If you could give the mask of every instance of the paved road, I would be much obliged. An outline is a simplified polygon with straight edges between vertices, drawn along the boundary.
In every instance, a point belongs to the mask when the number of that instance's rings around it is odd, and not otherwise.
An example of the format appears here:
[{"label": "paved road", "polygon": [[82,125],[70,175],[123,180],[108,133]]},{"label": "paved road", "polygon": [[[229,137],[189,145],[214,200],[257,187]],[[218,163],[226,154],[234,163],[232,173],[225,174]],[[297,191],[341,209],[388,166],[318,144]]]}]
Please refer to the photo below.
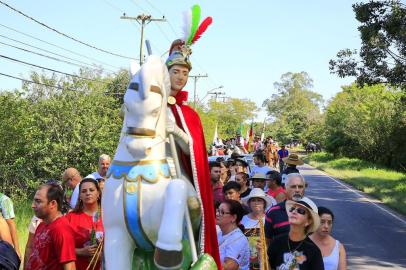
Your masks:
[{"label": "paved road", "polygon": [[406,219],[394,213],[389,210],[379,202],[369,199],[361,193],[349,187],[341,182],[326,175],[326,174],[307,165],[298,168],[308,182],[309,186],[306,191],[306,195],[313,199],[318,206],[325,206],[331,209],[335,215],[335,222],[333,228],[333,235],[344,244],[347,252],[348,264],[348,269],[364,270],[402,269],[406,269]]}]

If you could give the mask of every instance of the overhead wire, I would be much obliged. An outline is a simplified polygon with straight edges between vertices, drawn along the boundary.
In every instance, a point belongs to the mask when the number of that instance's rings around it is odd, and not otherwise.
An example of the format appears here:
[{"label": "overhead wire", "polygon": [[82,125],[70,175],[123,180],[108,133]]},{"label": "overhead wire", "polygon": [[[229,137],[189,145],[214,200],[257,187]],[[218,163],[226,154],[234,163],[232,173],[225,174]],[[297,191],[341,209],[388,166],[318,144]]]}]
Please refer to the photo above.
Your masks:
[{"label": "overhead wire", "polygon": [[[89,66],[85,68],[89,68],[96,69],[101,67],[94,65],[96,64],[90,64],[77,59],[71,58],[54,52],[38,47],[34,46],[24,42],[11,38],[0,34],[0,37],[13,41],[17,43],[22,44],[29,47],[34,48],[38,50],[42,51],[67,59],[80,63],[87,66]],[[81,65],[73,63],[74,64],[82,67],[86,67]],[[105,69],[114,73],[114,71],[104,68]],[[36,55],[36,52],[32,52],[35,53]],[[11,46],[13,45],[8,45]]]},{"label": "overhead wire", "polygon": [[[49,59],[68,64],[83,68],[87,69],[90,68],[79,64],[78,64],[68,61],[62,59],[47,55],[36,52],[23,48],[9,44],[5,43],[0,41],[0,44],[2,44],[16,49],[24,51],[30,53],[40,56],[45,57]],[[93,67],[92,70],[95,70]]]},{"label": "overhead wire", "polygon": [[25,17],[48,29],[61,35],[74,41],[86,46],[97,50],[114,56],[123,58],[127,59],[136,60],[132,57],[130,57],[108,51],[104,49],[99,48],[95,46],[82,41],[68,35],[52,27],[51,27],[44,23],[39,21],[32,17],[15,8],[0,0],[0,3],[16,12]]},{"label": "overhead wire", "polygon": [[99,63],[104,65],[109,66],[116,69],[120,69],[120,67],[114,66],[110,64],[106,63],[91,57],[81,54],[71,50],[49,42],[38,38],[31,35],[15,29],[11,27],[4,25],[0,23],[0,26],[18,33],[20,34],[31,38],[42,42],[49,45],[53,46],[57,48],[68,52],[82,57]]},{"label": "overhead wire", "polygon": [[84,80],[97,82],[105,84],[105,82],[99,80],[82,77],[77,75],[64,72],[49,68],[41,66],[23,61],[10,57],[3,55],[0,54],[0,57],[8,60],[11,61],[39,68],[57,73],[76,78]]},{"label": "overhead wire", "polygon": [[65,90],[78,91],[75,89],[67,87],[63,87],[47,84],[33,81],[25,79],[18,77],[3,73],[0,72],[0,75],[3,76],[16,79],[27,83],[32,83],[34,84],[41,85],[58,89],[63,90]]},{"label": "overhead wire", "polygon": [[[164,13],[158,9],[155,5],[153,5],[151,1],[147,0],[146,0],[147,4],[150,4],[148,5],[152,7],[152,8],[163,16],[164,16]],[[166,21],[170,27],[170,28],[175,35],[176,36],[178,36],[179,33],[177,33],[172,25],[169,20],[166,20]]]}]

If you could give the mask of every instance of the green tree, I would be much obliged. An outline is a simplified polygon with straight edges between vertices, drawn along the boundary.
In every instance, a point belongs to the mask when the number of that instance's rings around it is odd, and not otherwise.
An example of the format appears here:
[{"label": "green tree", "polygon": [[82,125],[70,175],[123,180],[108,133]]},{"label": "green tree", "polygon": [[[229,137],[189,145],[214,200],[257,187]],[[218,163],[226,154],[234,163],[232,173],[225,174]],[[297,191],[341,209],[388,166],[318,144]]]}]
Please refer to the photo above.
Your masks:
[{"label": "green tree", "polygon": [[343,87],[343,91],[337,94],[331,101],[327,108],[326,114],[327,150],[335,154],[356,157],[396,168],[400,168],[405,165],[405,145],[397,136],[406,137],[406,108],[404,104],[401,100],[404,95],[399,89],[389,88],[384,85],[367,86],[360,88],[354,84],[350,86]]},{"label": "green tree", "polygon": [[241,124],[245,122],[250,122],[256,115],[258,108],[254,102],[247,99],[230,98],[222,102],[218,102],[213,99],[209,101],[207,107],[198,107],[197,110],[200,116],[204,129],[206,144],[208,145],[212,142],[216,123],[218,127],[218,134],[220,138],[227,138],[234,137],[239,129]]},{"label": "green tree", "polygon": [[[107,90],[114,84],[127,85],[129,80],[125,76],[104,78],[99,74],[88,74],[88,70],[80,71],[81,76],[90,79],[88,80],[33,73],[30,79],[39,84],[24,83],[22,89],[17,92],[2,92],[0,99],[1,104],[0,113],[2,130],[0,136],[1,145],[0,154],[2,158],[0,174],[1,188],[9,193],[22,197],[26,196],[42,181],[49,178],[60,179],[64,169],[70,166],[76,167],[84,176],[96,169],[98,156],[103,153],[113,155],[118,142],[122,121],[119,115],[121,105],[118,99]],[[41,85],[42,83],[53,87]]]},{"label": "green tree", "polygon": [[336,73],[339,77],[356,76],[358,85],[370,84],[387,83],[393,86],[402,88],[405,92],[406,88],[406,5],[398,0],[385,0],[383,1],[370,1],[366,3],[358,3],[353,5],[356,19],[362,24],[358,28],[361,34],[362,46],[357,58],[357,50],[344,49],[338,52],[336,60],[330,60],[330,69],[332,73]]},{"label": "green tree", "polygon": [[[320,106],[322,104],[323,100],[321,95],[310,90],[313,85],[313,81],[306,72],[296,73],[289,72],[282,75],[281,77],[281,81],[274,83],[274,86],[277,90],[277,94],[274,94],[263,102],[263,105],[266,109],[268,113],[274,120],[275,135],[277,139],[283,142],[289,142],[293,139],[303,140],[308,129],[311,125],[319,122],[321,117]],[[317,140],[319,138],[312,138],[313,140]]]}]

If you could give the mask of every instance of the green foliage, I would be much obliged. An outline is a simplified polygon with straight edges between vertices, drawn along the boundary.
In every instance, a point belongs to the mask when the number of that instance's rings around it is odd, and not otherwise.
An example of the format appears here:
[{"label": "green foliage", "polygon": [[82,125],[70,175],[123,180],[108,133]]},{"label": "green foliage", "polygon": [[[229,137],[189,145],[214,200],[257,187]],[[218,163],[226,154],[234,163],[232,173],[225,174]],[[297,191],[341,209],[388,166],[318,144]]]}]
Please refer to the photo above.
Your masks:
[{"label": "green foliage", "polygon": [[338,93],[331,101],[327,108],[326,115],[326,149],[336,155],[343,155],[351,157],[356,157],[399,169],[406,167],[406,160],[404,139],[399,138],[406,138],[406,107],[402,100],[403,94],[400,90],[389,88],[383,85],[366,86],[361,89],[354,84],[343,88],[343,92]]},{"label": "green foliage", "polygon": [[266,107],[268,114],[274,119],[273,126],[275,129],[275,138],[286,143],[294,139],[298,139],[303,141],[308,140],[316,141],[321,139],[319,135],[311,132],[312,128],[319,126],[322,122],[320,107],[323,101],[321,95],[315,92],[311,91],[313,81],[306,72],[296,73],[289,72],[281,76],[281,81],[274,84],[279,93],[273,95],[268,99],[263,102],[263,106]]},{"label": "green foliage", "polygon": [[370,84],[386,83],[406,90],[406,23],[406,8],[405,4],[398,0],[381,0],[379,1],[370,1],[366,3],[358,3],[353,5],[356,19],[362,24],[358,28],[361,35],[362,45],[359,55],[359,60],[355,58],[357,51],[348,49],[341,50],[337,55],[337,60],[330,60],[330,69],[332,73],[336,73],[341,77],[352,76],[356,76],[358,85]]},{"label": "green foliage", "polygon": [[406,214],[406,199],[405,195],[406,189],[406,174],[397,172],[388,169],[382,166],[378,166],[374,163],[369,162],[354,158],[348,158],[344,157],[340,158],[335,158],[332,154],[324,153],[314,153],[307,157],[307,162],[313,166],[323,170],[334,177],[338,178],[352,185],[356,188],[369,194],[377,198],[392,208],[403,214]]},{"label": "green foliage", "polygon": [[71,166],[76,167],[84,176],[96,169],[98,156],[103,153],[114,154],[120,132],[122,121],[119,116],[120,106],[119,100],[108,92],[108,87],[118,84],[122,86],[128,84],[129,78],[124,76],[109,78],[103,78],[98,74],[91,74],[87,70],[81,71],[81,76],[92,79],[88,81],[61,77],[53,75],[48,77],[43,74],[32,73],[31,80],[37,82],[60,87],[59,89],[35,84],[24,84],[22,91],[8,92],[0,92],[0,121],[2,128],[0,132],[0,155],[2,159],[0,166],[0,188],[6,193],[15,198],[23,199],[30,196],[36,186],[42,181],[49,178],[60,179],[64,169]]},{"label": "green foliage", "polygon": [[[212,143],[216,124],[218,124],[218,136],[221,138],[226,138],[235,137],[235,136],[239,129],[241,124],[245,122],[250,122],[255,116],[258,109],[255,102],[245,99],[230,98],[222,102],[217,102],[214,100],[209,101],[207,108],[202,107],[198,107],[197,110],[201,119],[204,128],[204,132],[207,146]],[[245,134],[241,135],[245,137]]]}]

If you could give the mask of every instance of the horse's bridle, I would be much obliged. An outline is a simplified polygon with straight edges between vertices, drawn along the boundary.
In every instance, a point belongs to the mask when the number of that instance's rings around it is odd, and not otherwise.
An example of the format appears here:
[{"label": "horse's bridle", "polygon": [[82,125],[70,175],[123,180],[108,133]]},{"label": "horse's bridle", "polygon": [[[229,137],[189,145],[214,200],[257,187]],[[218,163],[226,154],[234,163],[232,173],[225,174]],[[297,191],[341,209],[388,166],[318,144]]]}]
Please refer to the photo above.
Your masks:
[{"label": "horse's bridle", "polygon": [[[161,110],[160,110],[158,118],[155,125],[155,129],[150,129],[134,127],[127,127],[127,129],[126,134],[131,136],[145,138],[155,138],[156,136],[156,129],[161,116],[161,113],[163,109],[163,106],[167,104],[163,101],[162,100]],[[161,95],[163,100],[164,96],[161,91],[161,88],[157,86],[151,84],[150,88],[150,92],[153,92]],[[137,82],[133,82],[129,84],[128,88],[129,90],[133,90],[138,92],[139,88],[139,84]]]}]

